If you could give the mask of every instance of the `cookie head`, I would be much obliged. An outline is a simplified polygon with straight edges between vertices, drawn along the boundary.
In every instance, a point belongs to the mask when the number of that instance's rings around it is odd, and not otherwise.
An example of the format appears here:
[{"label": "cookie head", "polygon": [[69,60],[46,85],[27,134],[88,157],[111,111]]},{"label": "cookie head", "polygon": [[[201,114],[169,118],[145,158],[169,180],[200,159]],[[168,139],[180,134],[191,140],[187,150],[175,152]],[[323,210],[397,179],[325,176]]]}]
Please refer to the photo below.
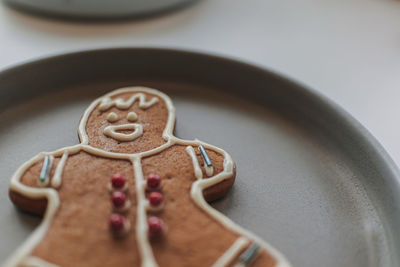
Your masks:
[{"label": "cookie head", "polygon": [[165,144],[172,133],[175,121],[174,110],[172,103],[168,96],[156,90],[142,87],[131,87],[129,88],[123,88],[106,95],[96,100],[86,111],[81,121],[79,129],[79,135],[82,143],[107,151],[121,153],[137,153],[150,150]]}]

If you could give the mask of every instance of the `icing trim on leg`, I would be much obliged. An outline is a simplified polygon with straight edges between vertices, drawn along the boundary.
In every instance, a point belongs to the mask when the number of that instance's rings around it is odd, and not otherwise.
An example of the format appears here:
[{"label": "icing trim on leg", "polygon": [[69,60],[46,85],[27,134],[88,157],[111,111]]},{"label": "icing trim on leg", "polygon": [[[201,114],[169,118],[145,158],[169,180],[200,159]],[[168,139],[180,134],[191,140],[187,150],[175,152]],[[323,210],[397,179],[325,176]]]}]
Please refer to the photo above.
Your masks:
[{"label": "icing trim on leg", "polygon": [[213,267],[223,267],[227,266],[230,262],[232,262],[234,258],[236,258],[239,252],[246,248],[250,241],[244,237],[239,237],[231,246],[212,266]]}]

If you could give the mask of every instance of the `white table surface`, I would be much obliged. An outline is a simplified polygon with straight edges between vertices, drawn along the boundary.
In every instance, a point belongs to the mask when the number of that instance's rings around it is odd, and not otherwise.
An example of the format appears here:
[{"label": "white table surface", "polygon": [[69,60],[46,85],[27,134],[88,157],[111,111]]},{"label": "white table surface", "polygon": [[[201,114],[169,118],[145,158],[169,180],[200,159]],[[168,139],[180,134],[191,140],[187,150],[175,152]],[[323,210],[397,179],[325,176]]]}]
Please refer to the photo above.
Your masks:
[{"label": "white table surface", "polygon": [[0,4],[0,69],[45,56],[84,49],[123,46],[143,46],[179,48],[212,53],[245,60],[281,73],[318,91],[340,105],[356,118],[373,134],[389,153],[398,165],[400,164],[400,65],[400,0],[203,0],[185,9],[159,17],[144,20],[107,23],[74,23],[40,18],[21,13]]}]

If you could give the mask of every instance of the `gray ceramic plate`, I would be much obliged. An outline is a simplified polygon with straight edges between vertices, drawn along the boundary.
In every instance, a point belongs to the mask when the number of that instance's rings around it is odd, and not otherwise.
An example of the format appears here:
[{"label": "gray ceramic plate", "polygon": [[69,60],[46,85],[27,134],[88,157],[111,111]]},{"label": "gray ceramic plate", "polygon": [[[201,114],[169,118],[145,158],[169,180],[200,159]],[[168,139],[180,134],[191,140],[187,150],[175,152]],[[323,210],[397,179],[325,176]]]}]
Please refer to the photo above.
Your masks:
[{"label": "gray ceramic plate", "polygon": [[57,1],[51,0],[3,0],[3,2],[15,8],[37,14],[53,17],[75,19],[87,19],[91,20],[96,19],[109,19],[136,18],[146,16],[155,15],[170,11],[190,4],[195,0],[164,0],[160,1],[142,0],[80,0],[76,1],[70,0]]},{"label": "gray ceramic plate", "polygon": [[76,132],[79,119],[86,106],[96,97],[109,90],[126,85],[145,85],[159,88],[171,96],[177,108],[177,136],[185,138],[198,138],[226,149],[237,163],[238,173],[236,185],[225,198],[212,205],[235,221],[261,236],[286,255],[295,266],[400,266],[400,253],[400,202],[399,172],[393,162],[369,133],[349,115],[331,102],[303,87],[268,71],[233,60],[188,52],[153,49],[115,49],[76,53],[40,60],[3,71],[0,75],[0,174],[0,260],[4,258],[20,244],[39,223],[39,219],[18,212],[8,200],[7,191],[8,179],[19,165],[40,151],[49,151],[78,142]]}]

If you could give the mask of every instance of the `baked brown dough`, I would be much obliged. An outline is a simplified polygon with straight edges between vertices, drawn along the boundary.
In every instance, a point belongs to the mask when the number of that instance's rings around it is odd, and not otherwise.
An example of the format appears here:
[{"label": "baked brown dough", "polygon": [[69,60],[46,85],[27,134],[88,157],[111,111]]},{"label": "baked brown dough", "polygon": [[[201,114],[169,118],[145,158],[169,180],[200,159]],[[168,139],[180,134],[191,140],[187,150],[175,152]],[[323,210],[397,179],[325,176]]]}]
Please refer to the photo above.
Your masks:
[{"label": "baked brown dough", "polygon": [[174,266],[288,266],[286,260],[271,247],[214,210],[206,203],[223,197],[232,186],[235,180],[236,168],[230,157],[225,151],[197,140],[193,141],[182,140],[173,136],[175,113],[170,98],[157,90],[141,87],[131,87],[116,90],[94,101],[82,117],[78,131],[81,144],[48,153],[41,153],[20,167],[11,180],[9,194],[14,204],[22,210],[43,216],[43,222],[27,241],[6,261],[6,266]]}]

